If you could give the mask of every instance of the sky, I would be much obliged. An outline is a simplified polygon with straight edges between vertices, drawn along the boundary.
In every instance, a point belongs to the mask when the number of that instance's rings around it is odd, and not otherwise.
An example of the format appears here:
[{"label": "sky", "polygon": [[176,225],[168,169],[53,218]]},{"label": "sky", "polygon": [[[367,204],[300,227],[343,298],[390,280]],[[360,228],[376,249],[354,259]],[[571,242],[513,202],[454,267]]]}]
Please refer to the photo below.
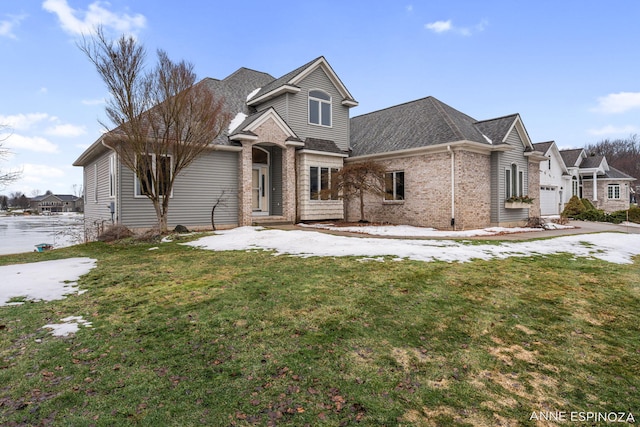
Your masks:
[{"label": "sky", "polygon": [[224,78],[241,67],[266,72],[277,78],[319,56],[324,56],[360,105],[350,111],[355,116],[431,95],[480,121],[519,112],[533,142],[555,141],[561,149],[580,147],[606,139],[625,138],[640,132],[640,57],[638,53],[640,1],[542,0],[531,2],[458,0],[436,1],[319,0],[314,2],[288,1],[198,1],[162,2],[155,0],[0,0],[0,125],[7,125],[0,133],[3,146],[11,152],[0,160],[0,171],[22,171],[22,178],[0,190],[1,195],[19,191],[29,196],[49,190],[57,194],[76,194],[82,186],[82,169],[71,165],[101,134],[108,123],[103,107],[109,95],[94,68],[77,46],[84,36],[89,38],[96,25],[102,25],[109,37],[131,34],[146,47],[148,64],[154,65],[157,49],[165,50],[172,59],[193,62],[198,77]]}]

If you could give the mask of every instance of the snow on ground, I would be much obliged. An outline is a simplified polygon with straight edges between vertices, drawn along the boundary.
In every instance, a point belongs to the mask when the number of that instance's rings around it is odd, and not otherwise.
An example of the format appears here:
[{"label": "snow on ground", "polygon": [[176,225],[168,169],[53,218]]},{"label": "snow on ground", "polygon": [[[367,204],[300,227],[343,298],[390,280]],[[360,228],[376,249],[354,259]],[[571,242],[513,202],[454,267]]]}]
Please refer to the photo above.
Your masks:
[{"label": "snow on ground", "polygon": [[89,258],[69,258],[60,260],[45,261],[41,262],[0,266],[0,276],[3,280],[0,284],[0,306],[9,305],[17,303],[8,303],[11,299],[23,297],[27,300],[37,301],[42,300],[48,301],[62,299],[67,295],[75,293],[84,293],[75,286],[79,277],[87,273],[95,267],[96,260]]},{"label": "snow on ground", "polygon": [[79,325],[83,325],[85,327],[92,327],[92,323],[84,320],[82,316],[70,316],[60,320],[64,323],[56,324],[48,324],[43,326],[43,328],[52,329],[51,333],[54,336],[67,336],[71,334],[75,334],[79,329]]},{"label": "snow on ground", "polygon": [[473,244],[448,240],[415,240],[403,239],[337,236],[319,232],[298,230],[288,231],[258,227],[242,227],[229,230],[219,231],[215,234],[184,244],[214,251],[237,250],[272,250],[276,255],[287,254],[304,257],[319,256],[344,256],[370,257],[390,256],[404,259],[424,261],[466,262],[476,259],[501,259],[513,256],[548,255],[563,253],[569,253],[578,257],[595,258],[614,263],[632,263],[631,257],[640,254],[640,240],[637,235],[613,233],[574,235],[535,241],[504,242],[493,244]]},{"label": "snow on ground", "polygon": [[[404,225],[368,226],[338,226],[328,223],[304,224],[297,224],[302,227],[324,229],[334,231],[360,233],[381,236],[406,237],[465,238],[469,237],[486,236],[501,234],[529,232],[536,232],[541,230],[540,228],[504,227],[494,227],[482,229],[459,231],[444,231],[431,228],[419,227]],[[572,226],[565,226],[553,223],[550,223],[554,229],[567,228],[575,228]]]}]

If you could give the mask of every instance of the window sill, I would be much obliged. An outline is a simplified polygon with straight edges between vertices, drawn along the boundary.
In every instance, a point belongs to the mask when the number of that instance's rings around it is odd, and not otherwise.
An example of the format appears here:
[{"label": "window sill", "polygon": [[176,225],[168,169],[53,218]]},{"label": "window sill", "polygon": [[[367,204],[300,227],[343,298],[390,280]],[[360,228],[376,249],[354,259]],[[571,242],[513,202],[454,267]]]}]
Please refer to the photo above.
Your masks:
[{"label": "window sill", "polygon": [[506,210],[507,209],[529,209],[532,205],[533,204],[521,202],[505,202],[504,206]]},{"label": "window sill", "polygon": [[403,200],[383,200],[383,205],[401,205],[405,203],[405,201]]}]

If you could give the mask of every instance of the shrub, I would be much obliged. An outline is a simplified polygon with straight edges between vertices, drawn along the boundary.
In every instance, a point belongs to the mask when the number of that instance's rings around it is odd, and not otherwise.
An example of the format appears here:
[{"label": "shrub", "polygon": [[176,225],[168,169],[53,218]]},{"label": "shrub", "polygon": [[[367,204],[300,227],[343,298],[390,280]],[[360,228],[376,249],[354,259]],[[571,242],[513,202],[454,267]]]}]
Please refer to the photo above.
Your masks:
[{"label": "shrub", "polygon": [[587,210],[595,210],[596,208],[591,201],[591,200],[584,198],[580,200],[581,201]]},{"label": "shrub", "polygon": [[640,207],[634,206],[636,207],[631,207],[628,211],[629,215],[628,217],[630,222],[639,223],[640,223]]},{"label": "shrub", "polygon": [[125,226],[120,224],[114,224],[108,228],[102,233],[97,237],[97,240],[103,242],[111,242],[133,236],[133,232]]},{"label": "shrub", "polygon": [[562,213],[562,217],[567,217],[576,218],[576,216],[586,211],[585,207],[581,200],[577,196],[573,196],[566,205]]}]

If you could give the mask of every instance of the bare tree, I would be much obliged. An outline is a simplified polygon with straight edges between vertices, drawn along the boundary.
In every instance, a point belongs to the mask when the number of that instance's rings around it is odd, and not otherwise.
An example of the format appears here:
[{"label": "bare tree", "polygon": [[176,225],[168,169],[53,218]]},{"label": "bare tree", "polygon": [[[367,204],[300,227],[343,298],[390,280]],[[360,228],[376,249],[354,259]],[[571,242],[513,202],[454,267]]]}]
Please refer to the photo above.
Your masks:
[{"label": "bare tree", "polygon": [[[10,183],[15,181],[19,179],[22,173],[18,171],[5,171],[7,172],[0,171],[0,188],[3,188]],[[9,127],[6,125],[0,125],[0,159],[6,158],[10,153],[10,151],[4,147],[3,142],[8,138],[8,134],[2,133]]]},{"label": "bare tree", "polygon": [[214,202],[212,206],[211,214],[211,218],[212,230],[216,231],[215,221],[214,218],[216,208],[226,206],[227,202],[227,197],[229,196],[228,191],[229,190],[223,189],[220,193],[219,195]]},{"label": "bare tree", "polygon": [[140,184],[140,190],[152,203],[155,210],[160,231],[166,232],[170,197],[176,177],[208,148],[227,126],[231,115],[224,109],[224,100],[216,97],[203,82],[197,83],[192,64],[183,61],[174,63],[163,50],[157,51],[158,61],[154,68],[147,71],[145,67],[146,50],[132,36],[122,36],[115,42],[108,40],[102,29],[98,28],[95,36],[90,39],[85,38],[79,47],[95,66],[111,95],[106,108],[107,115],[116,128],[109,131],[109,127],[102,123],[108,131],[103,143],[116,152],[120,161],[134,172]]},{"label": "bare tree", "polygon": [[589,154],[593,154],[604,155],[610,165],[632,176],[640,181],[640,139],[636,133],[625,139],[618,139],[612,140],[606,139],[594,144],[585,145],[585,151]]},{"label": "bare tree", "polygon": [[360,221],[365,223],[364,201],[364,197],[366,193],[377,195],[383,198],[385,191],[385,169],[381,164],[371,161],[354,163],[348,163],[333,177],[332,190],[348,201],[358,197],[360,204]]}]

